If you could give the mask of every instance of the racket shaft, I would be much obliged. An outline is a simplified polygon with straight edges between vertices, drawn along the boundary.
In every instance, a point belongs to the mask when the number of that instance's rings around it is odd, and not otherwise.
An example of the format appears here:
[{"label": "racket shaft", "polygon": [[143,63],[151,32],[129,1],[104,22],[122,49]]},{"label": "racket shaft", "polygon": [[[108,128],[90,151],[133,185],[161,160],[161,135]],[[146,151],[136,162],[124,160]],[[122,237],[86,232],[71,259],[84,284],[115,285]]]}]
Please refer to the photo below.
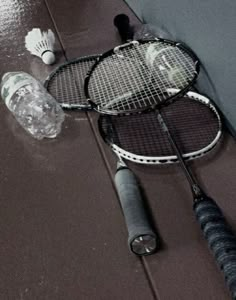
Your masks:
[{"label": "racket shaft", "polygon": [[224,274],[225,280],[230,290],[232,295],[232,299],[236,299],[236,238],[230,227],[227,223],[220,208],[217,205],[210,197],[204,196],[201,200],[196,202],[194,205],[194,210],[198,221],[200,225],[203,232],[204,236],[207,241],[209,246],[212,251],[217,262],[220,268]]},{"label": "racket shaft", "polygon": [[[129,168],[125,167],[117,170],[115,177],[115,182],[120,201],[125,219],[129,235],[128,239],[128,243],[132,252],[132,242],[137,238],[144,236],[151,236],[156,242],[156,235],[152,229],[149,221],[148,220],[148,216],[144,206],[144,204],[138,182],[134,175]],[[154,250],[150,251],[154,253]]]}]

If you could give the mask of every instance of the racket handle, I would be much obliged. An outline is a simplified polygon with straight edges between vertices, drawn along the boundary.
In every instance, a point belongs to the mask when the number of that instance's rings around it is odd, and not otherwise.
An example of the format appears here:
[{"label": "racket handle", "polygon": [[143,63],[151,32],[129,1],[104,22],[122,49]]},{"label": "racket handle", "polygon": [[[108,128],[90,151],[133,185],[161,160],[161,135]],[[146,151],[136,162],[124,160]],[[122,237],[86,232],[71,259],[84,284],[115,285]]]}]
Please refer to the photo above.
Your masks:
[{"label": "racket handle", "polygon": [[225,280],[227,284],[232,295],[232,299],[236,300],[236,237],[225,219],[221,210],[213,200],[205,195],[201,200],[196,202],[194,205],[194,209],[197,219],[201,226],[204,236],[207,241],[209,246],[212,251],[217,262],[220,268],[224,274]]},{"label": "racket handle", "polygon": [[158,246],[157,239],[156,235],[152,229],[145,209],[144,204],[138,182],[135,176],[128,167],[124,166],[118,168],[115,177],[115,183],[119,197],[125,219],[129,235],[128,240],[129,247],[132,252],[138,255],[149,255],[155,252]]},{"label": "racket handle", "polygon": [[115,17],[113,22],[116,27],[117,28],[122,42],[125,43],[128,41],[134,40],[133,39],[134,31],[131,25],[130,26],[130,21],[128,16],[124,14],[120,14]]}]

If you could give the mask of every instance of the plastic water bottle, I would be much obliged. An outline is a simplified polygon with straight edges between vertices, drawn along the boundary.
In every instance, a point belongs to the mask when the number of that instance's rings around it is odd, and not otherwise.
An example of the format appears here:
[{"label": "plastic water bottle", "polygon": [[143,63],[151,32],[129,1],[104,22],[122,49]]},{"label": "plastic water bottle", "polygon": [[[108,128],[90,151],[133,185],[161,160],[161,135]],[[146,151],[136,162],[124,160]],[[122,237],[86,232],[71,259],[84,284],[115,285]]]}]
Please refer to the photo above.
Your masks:
[{"label": "plastic water bottle", "polygon": [[136,40],[146,40],[158,38],[167,39],[173,39],[172,35],[167,30],[167,29],[162,26],[157,26],[150,24],[143,24],[134,32],[134,36],[133,39]]},{"label": "plastic water bottle", "polygon": [[11,111],[21,126],[35,138],[40,140],[44,138],[55,138],[60,133],[62,124],[65,118],[63,110],[56,101],[37,80],[27,73],[21,72],[11,72],[5,74],[2,79],[1,88],[1,96],[9,110]]}]

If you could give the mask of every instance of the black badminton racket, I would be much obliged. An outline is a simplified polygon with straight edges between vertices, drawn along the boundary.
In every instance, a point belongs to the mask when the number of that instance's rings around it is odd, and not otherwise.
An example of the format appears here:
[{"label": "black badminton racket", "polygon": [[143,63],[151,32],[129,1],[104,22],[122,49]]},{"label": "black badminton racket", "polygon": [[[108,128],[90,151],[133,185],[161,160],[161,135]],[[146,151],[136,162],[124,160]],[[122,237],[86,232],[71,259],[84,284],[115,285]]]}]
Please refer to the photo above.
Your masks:
[{"label": "black badminton racket", "polygon": [[81,57],[63,64],[54,70],[47,78],[44,84],[45,87],[48,91],[57,101],[64,109],[72,109],[87,110],[91,110],[91,107],[88,103],[84,94],[84,79],[86,75],[99,56],[97,55],[93,55],[91,56]]},{"label": "black badminton racket", "polygon": [[[236,239],[216,202],[207,196],[203,191],[194,177],[185,161],[184,154],[185,151],[183,143],[184,139],[192,141],[191,134],[186,137],[182,136],[181,141],[178,141],[178,128],[171,128],[170,122],[168,122],[167,113],[171,113],[171,107],[178,103],[180,96],[185,94],[189,90],[196,79],[199,71],[199,64],[195,55],[179,43],[172,43],[168,41],[157,39],[158,40],[141,42],[136,41],[118,47],[105,53],[92,68],[85,81],[85,94],[90,104],[100,113],[111,115],[124,115],[152,110],[160,127],[176,157],[188,180],[193,194],[194,208],[197,219],[200,224],[205,237],[214,254],[215,258],[224,274],[227,283],[234,299],[236,299]],[[183,118],[187,117],[188,111],[183,109]],[[188,122],[185,123],[185,132],[188,132]],[[205,119],[199,116],[200,122],[206,123]],[[165,112],[165,108],[169,105],[170,112]],[[132,127],[130,131],[132,136]]]}]

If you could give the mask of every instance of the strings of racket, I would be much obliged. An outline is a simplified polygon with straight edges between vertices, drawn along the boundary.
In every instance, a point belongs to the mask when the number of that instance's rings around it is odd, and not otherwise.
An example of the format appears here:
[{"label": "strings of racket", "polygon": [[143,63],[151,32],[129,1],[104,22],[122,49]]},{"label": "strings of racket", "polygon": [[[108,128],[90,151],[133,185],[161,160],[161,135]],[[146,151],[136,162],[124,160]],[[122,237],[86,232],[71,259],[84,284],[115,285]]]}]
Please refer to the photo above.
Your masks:
[{"label": "strings of racket", "polygon": [[[120,116],[110,116],[104,115],[99,118],[101,130],[109,141],[123,149],[131,153],[135,153],[145,157],[154,157],[158,156],[162,157],[174,155],[173,149],[170,144],[168,138],[157,121],[157,117],[155,112]],[[182,97],[170,105],[163,108],[162,113],[170,131],[174,133],[177,144],[181,146],[183,157],[187,153],[193,153],[205,148],[215,139],[218,139],[218,133],[221,129],[221,124],[219,115],[214,111],[214,107],[207,106],[199,101],[195,101],[187,97]],[[111,124],[115,131],[112,131]]]},{"label": "strings of racket", "polygon": [[105,54],[101,57],[100,61],[93,66],[92,71],[87,77],[85,81],[85,87],[86,95],[94,105],[99,106],[100,112],[116,111],[117,113],[139,111],[169,99],[170,95],[167,89],[172,88],[180,90],[184,90],[193,83],[198,74],[198,61],[182,48],[177,45],[173,45],[167,42],[157,41],[147,42],[136,45],[135,43],[130,47],[115,49],[111,55]]}]

